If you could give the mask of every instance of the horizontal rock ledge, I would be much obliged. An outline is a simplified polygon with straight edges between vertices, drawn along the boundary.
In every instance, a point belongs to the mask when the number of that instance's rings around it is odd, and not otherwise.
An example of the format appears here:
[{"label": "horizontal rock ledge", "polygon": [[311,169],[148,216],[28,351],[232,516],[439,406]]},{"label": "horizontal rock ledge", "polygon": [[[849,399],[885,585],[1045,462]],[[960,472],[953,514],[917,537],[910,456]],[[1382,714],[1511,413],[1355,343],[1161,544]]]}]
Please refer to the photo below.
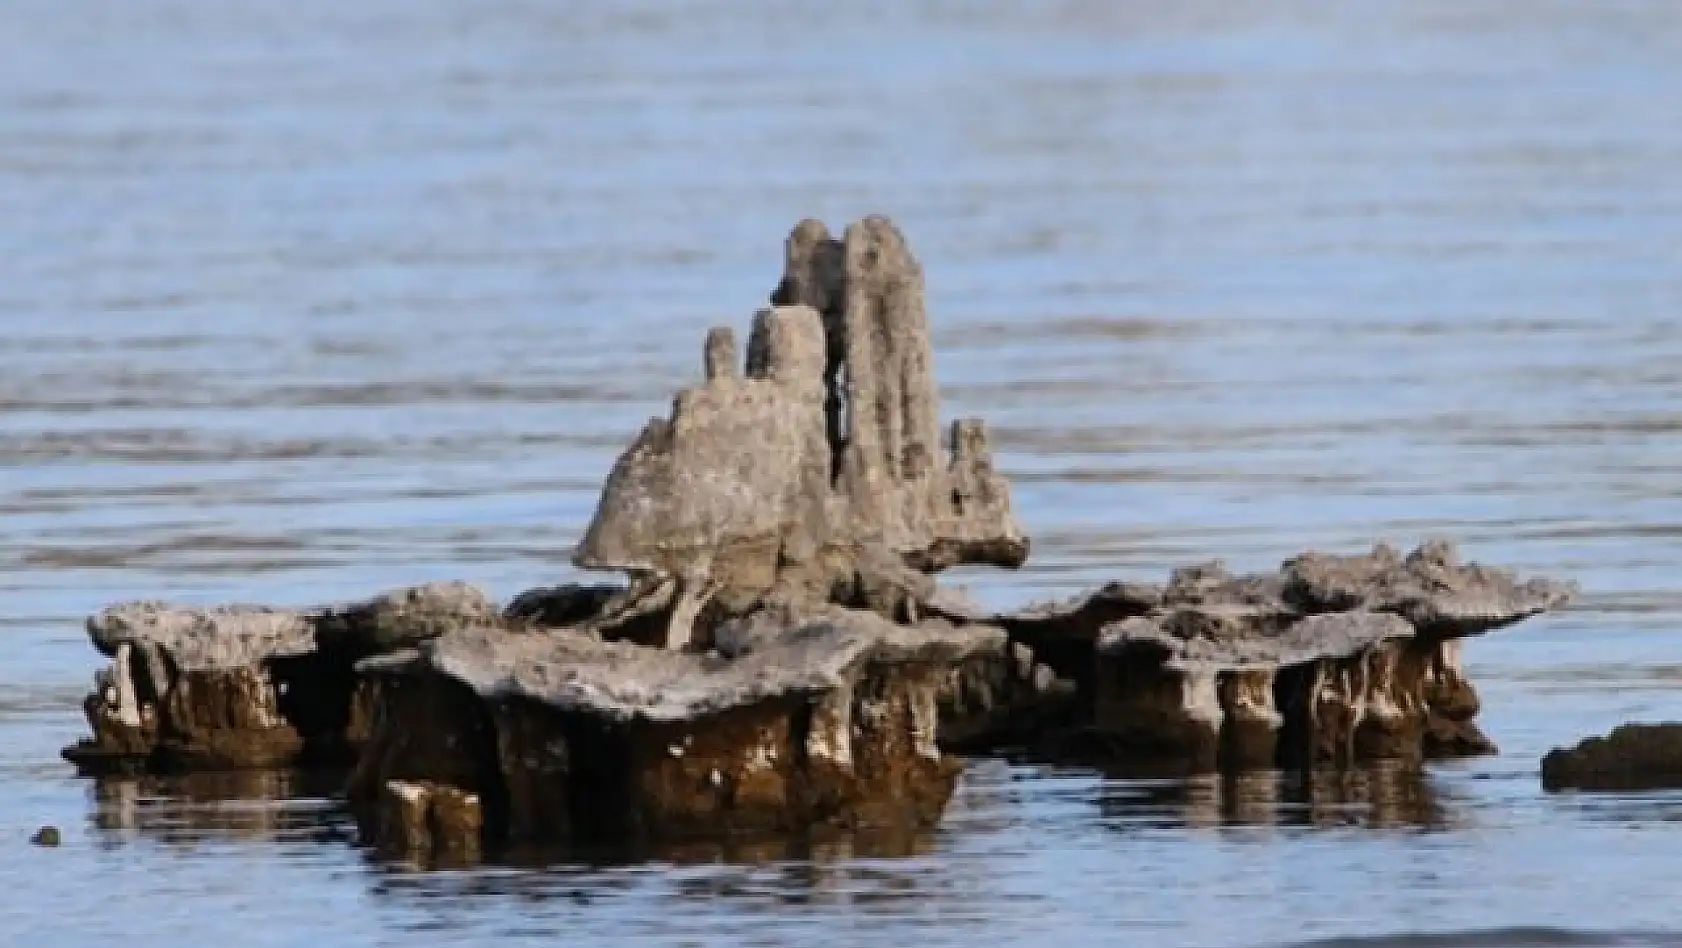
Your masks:
[{"label": "horizontal rock ledge", "polygon": [[355,759],[366,729],[367,696],[353,667],[362,658],[419,642],[467,622],[505,622],[482,591],[451,581],[392,591],[365,601],[294,610],[247,604],[200,608],[148,601],[117,604],[89,618],[86,626],[92,644],[112,662],[95,675],[95,688],[83,702],[92,737],[64,749],[64,756],[85,772],[161,772],[347,764]]},{"label": "horizontal rock ledge", "polygon": [[1055,757],[1077,748],[1081,758],[1168,764],[1179,770],[1336,766],[1375,760],[1409,760],[1490,753],[1496,748],[1474,723],[1480,699],[1462,669],[1460,640],[1559,607],[1576,594],[1574,585],[1538,578],[1520,581],[1509,572],[1462,561],[1452,542],[1433,539],[1405,557],[1383,543],[1364,556],[1337,556],[1311,552],[1286,560],[1276,572],[1233,576],[1218,561],[1173,571],[1166,586],[1116,582],[1071,600],[993,616],[955,608],[967,617],[996,624],[1081,690],[1085,728],[1053,734],[1044,747]]},{"label": "horizontal rock ledge", "polygon": [[[485,843],[591,840],[664,840],[724,834],[789,833],[824,825],[851,828],[928,825],[938,819],[961,769],[938,745],[940,696],[951,670],[1004,644],[1003,630],[931,621],[904,627],[867,612],[834,608],[821,615],[788,622],[766,618],[729,630],[727,652],[702,655],[607,641],[572,629],[533,634],[492,627],[467,627],[427,642],[411,652],[363,662],[376,696],[371,736],[348,790],[353,804],[370,815],[363,828],[377,837],[392,832],[390,812],[425,813],[381,801],[392,782],[450,787],[482,800]],[[405,830],[403,836],[424,837],[423,828]]]}]

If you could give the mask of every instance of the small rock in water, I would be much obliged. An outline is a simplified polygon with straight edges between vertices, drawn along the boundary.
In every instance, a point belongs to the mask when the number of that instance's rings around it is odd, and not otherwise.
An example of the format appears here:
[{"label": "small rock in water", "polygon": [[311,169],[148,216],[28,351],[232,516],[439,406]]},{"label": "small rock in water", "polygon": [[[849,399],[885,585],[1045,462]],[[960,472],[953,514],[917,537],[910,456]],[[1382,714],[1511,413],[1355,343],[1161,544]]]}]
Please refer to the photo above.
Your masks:
[{"label": "small rock in water", "polygon": [[41,827],[31,836],[30,841],[33,845],[45,847],[55,847],[61,844],[61,833],[58,828],[50,825]]}]

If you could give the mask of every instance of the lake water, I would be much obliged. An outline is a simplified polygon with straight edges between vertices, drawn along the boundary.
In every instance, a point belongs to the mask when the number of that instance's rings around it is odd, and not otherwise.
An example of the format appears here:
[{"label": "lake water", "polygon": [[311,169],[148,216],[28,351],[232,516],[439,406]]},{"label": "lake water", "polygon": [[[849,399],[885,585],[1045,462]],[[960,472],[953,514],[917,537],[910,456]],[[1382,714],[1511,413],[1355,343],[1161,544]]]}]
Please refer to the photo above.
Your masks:
[{"label": "lake water", "polygon": [[[1628,718],[1682,717],[1682,323],[1682,5],[1655,0],[1361,0],[1357,2],[714,2],[10,0],[0,5],[0,902],[0,942],[10,945],[838,944],[1281,945],[1682,944],[1682,794],[1552,798],[1539,792],[1539,754]],[[1259,569],[1306,548],[1344,552],[1452,533],[1471,557],[1581,581],[1580,606],[1472,643],[1468,656],[1501,756],[1434,767],[1422,781],[1377,771],[1306,783],[1275,776],[1149,783],[993,760],[975,762],[939,830],[918,838],[671,853],[426,873],[372,862],[352,846],[329,783],[276,775],[103,783],[76,780],[56,752],[84,730],[78,705],[97,663],[80,620],[116,599],[317,603],[430,579],[469,578],[501,596],[570,576],[568,557],[614,453],[698,371],[705,328],[745,324],[779,275],[782,237],[804,215],[840,225],[873,211],[895,216],[926,267],[945,412],[989,419],[1035,551],[1023,571],[961,576],[987,602],[1015,603],[1212,557]],[[64,828],[59,850],[24,843],[44,822]]]}]

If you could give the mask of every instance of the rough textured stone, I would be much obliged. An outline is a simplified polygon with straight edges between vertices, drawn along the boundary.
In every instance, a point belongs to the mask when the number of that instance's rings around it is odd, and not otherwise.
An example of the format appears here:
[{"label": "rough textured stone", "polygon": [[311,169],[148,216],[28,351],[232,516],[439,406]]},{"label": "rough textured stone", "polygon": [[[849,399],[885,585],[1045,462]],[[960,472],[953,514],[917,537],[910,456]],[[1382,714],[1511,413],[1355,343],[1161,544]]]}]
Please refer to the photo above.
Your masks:
[{"label": "rough textured stone", "polygon": [[940,694],[940,747],[961,753],[985,751],[1004,746],[1027,745],[1045,730],[1073,725],[1079,717],[1079,692],[1075,683],[1058,677],[1051,667],[1037,661],[1030,648],[1021,642],[1002,641],[978,649],[969,658],[949,669]]},{"label": "rough textured stone", "polygon": [[718,659],[601,640],[586,635],[518,635],[497,627],[469,627],[428,644],[423,653],[432,667],[469,685],[486,698],[527,697],[565,711],[578,711],[604,720],[621,721],[633,718],[679,721],[787,695],[822,694],[845,684],[861,660],[957,662],[980,646],[1001,643],[1003,631],[981,627],[958,627],[934,619],[914,627],[900,625],[860,611],[831,608],[805,621],[783,625],[760,638],[726,644],[736,654]]},{"label": "rough textured stone", "polygon": [[995,616],[936,586],[934,574],[962,563],[1018,567],[1029,552],[980,420],[958,419],[942,433],[921,267],[889,220],[871,216],[836,240],[820,222],[802,221],[788,237],[782,277],[742,346],[729,328],[712,329],[702,347],[700,384],[680,392],[616,460],[573,560],[580,568],[624,571],[625,584],[548,586],[522,593],[503,612],[469,585],[443,582],[305,612],[244,606],[195,611],[142,602],[112,608],[89,622],[90,637],[113,660],[86,706],[94,737],[65,754],[90,767],[232,767],[356,760],[349,791],[366,835],[403,854],[473,853],[481,843],[568,839],[653,840],[836,827],[928,825],[950,795],[958,766],[941,750],[1029,743],[1048,729],[1096,741],[1109,756],[1160,758],[1180,768],[1307,766],[1490,750],[1474,721],[1479,702],[1460,665],[1459,640],[1564,603],[1573,587],[1461,563],[1451,544],[1430,542],[1405,558],[1384,545],[1361,557],[1305,553],[1272,572],[1235,577],[1216,560],[1175,570],[1163,586],[1115,582],[1076,599]]},{"label": "rough textured stone", "polygon": [[1428,541],[1405,558],[1384,544],[1363,556],[1332,556],[1310,552],[1287,561],[1275,572],[1234,576],[1218,560],[1175,569],[1164,587],[1115,582],[1087,595],[999,615],[986,615],[962,603],[941,606],[949,614],[995,623],[1081,690],[1088,732],[1053,735],[1046,747],[1076,748],[1081,756],[1165,762],[1177,769],[1326,764],[1490,753],[1496,748],[1475,725],[1479,701],[1460,664],[1460,637],[1505,625],[1568,602],[1576,587],[1540,578],[1520,583],[1510,573],[1460,561],[1451,543]]},{"label": "rough textured stone", "polygon": [[1572,748],[1555,748],[1544,757],[1541,765],[1542,783],[1546,790],[1626,791],[1682,787],[1682,722],[1631,723],[1618,726],[1605,736],[1587,738]]},{"label": "rough textured stone", "polygon": [[112,606],[87,619],[87,630],[93,644],[103,654],[115,658],[122,643],[167,654],[176,669],[227,668],[253,664],[277,657],[308,654],[316,649],[315,628],[310,616],[303,612],[250,605],[233,605],[204,609],[177,607],[158,601],[140,601]]},{"label": "rough textured stone", "polygon": [[1305,663],[1324,658],[1346,658],[1369,650],[1381,643],[1413,637],[1414,627],[1395,615],[1361,611],[1298,616],[1262,607],[1215,605],[1211,606],[1181,606],[1111,624],[1101,631],[1096,648],[1100,658],[1149,655],[1171,670],[1227,671],[1274,668]]},{"label": "rough textured stone", "polygon": [[549,627],[559,627],[586,623],[608,613],[615,602],[625,596],[627,591],[624,586],[609,584],[585,584],[570,583],[554,586],[533,588],[515,596],[504,610],[503,615],[507,620]]},{"label": "rough textured stone", "polygon": [[1093,591],[1059,602],[1033,604],[1012,613],[994,615],[984,614],[961,603],[949,604],[941,600],[936,608],[962,614],[966,619],[995,623],[1005,628],[1013,640],[1027,644],[1039,660],[1049,665],[1058,676],[1077,683],[1082,694],[1091,697],[1094,687],[1094,650],[1101,630],[1111,623],[1144,614],[1161,605],[1162,589],[1151,585],[1127,582],[1111,582]]},{"label": "rough textured stone", "polygon": [[959,766],[937,746],[940,692],[949,668],[1004,642],[1003,630],[930,621],[908,628],[867,612],[833,608],[798,622],[762,617],[733,627],[724,638],[725,654],[700,655],[606,640],[573,629],[528,636],[495,627],[463,629],[424,644],[413,654],[364,662],[365,671],[390,678],[381,685],[375,732],[351,785],[352,800],[374,801],[389,780],[428,781],[478,795],[484,802],[487,840],[660,839],[735,833],[788,832],[818,826],[923,825],[936,820],[953,788]]},{"label": "rough textured stone", "polygon": [[1283,596],[1304,613],[1363,608],[1400,614],[1417,628],[1421,636],[1429,638],[1462,637],[1502,627],[1565,604],[1579,592],[1575,584],[1536,577],[1520,584],[1510,572],[1474,563],[1463,564],[1453,542],[1439,539],[1427,542],[1404,558],[1389,545],[1381,544],[1365,556],[1334,556],[1310,552],[1286,562],[1282,570]]},{"label": "rough textured stone", "polygon": [[201,610],[151,601],[115,605],[88,619],[87,630],[96,648],[113,658],[110,666],[97,674],[95,691],[83,702],[92,737],[64,750],[64,756],[88,772],[254,768],[349,761],[367,731],[367,703],[353,667],[360,658],[429,639],[464,623],[497,621],[497,610],[481,591],[462,583],[439,583],[386,593],[365,602],[300,611],[238,604]]},{"label": "rough textured stone", "polygon": [[1454,643],[1417,641],[1415,627],[1397,614],[1362,611],[1294,615],[1262,595],[1245,603],[1170,607],[1107,626],[1098,639],[1094,727],[1126,755],[1181,760],[1188,769],[1335,765],[1380,759],[1420,760],[1424,757],[1493,750],[1470,721],[1477,702],[1464,696]]},{"label": "rough textured stone", "polygon": [[914,619],[917,600],[933,590],[913,576],[968,562],[1016,566],[1026,557],[1027,541],[1011,514],[1008,484],[993,468],[985,427],[976,419],[956,421],[942,449],[921,269],[897,229],[883,217],[854,223],[839,244],[816,222],[801,223],[789,238],[787,269],[769,308],[755,316],[744,372],[734,371],[734,337],[716,329],[705,346],[705,381],[677,396],[669,419],[653,419],[615,464],[574,561],[583,568],[625,570],[675,591],[663,610],[667,647],[704,646],[709,632],[695,627],[708,603],[723,602],[723,617],[743,614],[763,600],[836,602]]},{"label": "rough textured stone", "polygon": [[388,592],[363,602],[326,607],[313,616],[316,640],[322,648],[346,650],[360,657],[409,646],[463,625],[495,621],[499,615],[497,605],[481,590],[462,581],[432,583]]},{"label": "rough textured stone", "polygon": [[436,783],[392,780],[383,785],[378,814],[380,828],[374,835],[385,854],[433,864],[444,863],[471,864],[480,858],[484,824],[482,804],[476,794]]}]

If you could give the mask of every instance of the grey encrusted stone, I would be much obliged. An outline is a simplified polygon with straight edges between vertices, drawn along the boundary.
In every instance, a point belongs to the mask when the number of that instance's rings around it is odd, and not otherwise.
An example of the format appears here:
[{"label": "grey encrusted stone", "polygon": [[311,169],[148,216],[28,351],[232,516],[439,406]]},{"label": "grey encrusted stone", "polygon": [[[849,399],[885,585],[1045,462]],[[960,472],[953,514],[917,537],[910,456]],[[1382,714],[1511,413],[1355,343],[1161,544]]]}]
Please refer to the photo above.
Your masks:
[{"label": "grey encrusted stone", "polygon": [[1204,668],[1215,672],[1297,665],[1324,658],[1344,658],[1359,654],[1380,643],[1411,638],[1415,629],[1405,620],[1393,614],[1359,611],[1321,614],[1299,617],[1243,606],[1179,607],[1161,614],[1131,618],[1104,628],[1096,644],[1099,655],[1119,655],[1132,649],[1160,652],[1162,666],[1179,669]]},{"label": "grey encrusted stone", "polygon": [[106,656],[116,657],[121,644],[130,643],[139,651],[160,649],[168,654],[179,669],[229,668],[250,665],[275,657],[302,655],[315,650],[315,627],[311,616],[299,611],[238,604],[205,609],[176,606],[158,601],[138,601],[111,606],[86,620],[86,629],[95,647]]},{"label": "grey encrusted stone", "polygon": [[460,581],[432,583],[389,591],[362,602],[327,607],[315,612],[321,645],[329,647],[341,646],[365,654],[372,654],[411,645],[466,625],[494,621],[499,615],[497,605],[479,588]]},{"label": "grey encrusted stone", "polygon": [[499,622],[497,608],[477,587],[448,581],[391,591],[361,602],[302,610],[240,605],[196,609],[152,601],[115,605],[89,618],[86,629],[95,646],[114,660],[95,677],[95,690],[83,703],[93,738],[65,749],[64,756],[88,771],[126,771],[175,767],[231,768],[289,766],[305,761],[341,761],[355,752],[362,729],[354,705],[358,685],[353,666],[359,658],[409,646],[467,625]]},{"label": "grey encrusted stone", "polygon": [[1283,600],[1284,578],[1276,573],[1234,575],[1228,571],[1222,561],[1214,560],[1174,569],[1162,594],[1162,603],[1167,606],[1198,605],[1255,607],[1267,610],[1283,610],[1287,608]]},{"label": "grey encrusted stone", "polygon": [[1438,539],[1427,542],[1403,559],[1394,548],[1381,543],[1365,556],[1335,556],[1309,552],[1287,562],[1282,568],[1283,596],[1301,611],[1312,612],[1361,608],[1399,614],[1415,625],[1423,636],[1437,638],[1461,637],[1502,627],[1566,604],[1579,592],[1576,584],[1537,577],[1520,583],[1511,572],[1473,563],[1462,564],[1453,541]]},{"label": "grey encrusted stone", "polygon": [[466,684],[484,699],[529,698],[563,711],[582,713],[608,721],[686,721],[789,696],[817,697],[848,685],[856,667],[865,660],[951,664],[978,650],[1002,646],[1003,630],[979,626],[957,626],[935,619],[908,628],[870,613],[836,608],[798,623],[785,625],[772,621],[730,660],[601,639],[561,629],[545,635],[524,635],[493,626],[464,629],[420,647],[429,667]]},{"label": "grey encrusted stone", "polygon": [[[579,567],[651,574],[675,583],[667,645],[688,645],[696,617],[715,598],[740,611],[765,598],[855,603],[895,611],[918,596],[905,571],[933,572],[959,563],[1021,564],[1028,545],[1011,512],[1008,484],[993,468],[985,427],[977,420],[956,421],[942,450],[921,270],[898,231],[883,217],[851,225],[843,242],[834,242],[817,222],[802,222],[789,239],[788,270],[773,297],[776,307],[757,314],[747,348],[745,373],[734,372],[734,338],[721,330],[707,337],[704,383],[677,396],[669,419],[653,419],[613,467],[591,524],[574,557]],[[882,586],[902,590],[882,601]]]}]

